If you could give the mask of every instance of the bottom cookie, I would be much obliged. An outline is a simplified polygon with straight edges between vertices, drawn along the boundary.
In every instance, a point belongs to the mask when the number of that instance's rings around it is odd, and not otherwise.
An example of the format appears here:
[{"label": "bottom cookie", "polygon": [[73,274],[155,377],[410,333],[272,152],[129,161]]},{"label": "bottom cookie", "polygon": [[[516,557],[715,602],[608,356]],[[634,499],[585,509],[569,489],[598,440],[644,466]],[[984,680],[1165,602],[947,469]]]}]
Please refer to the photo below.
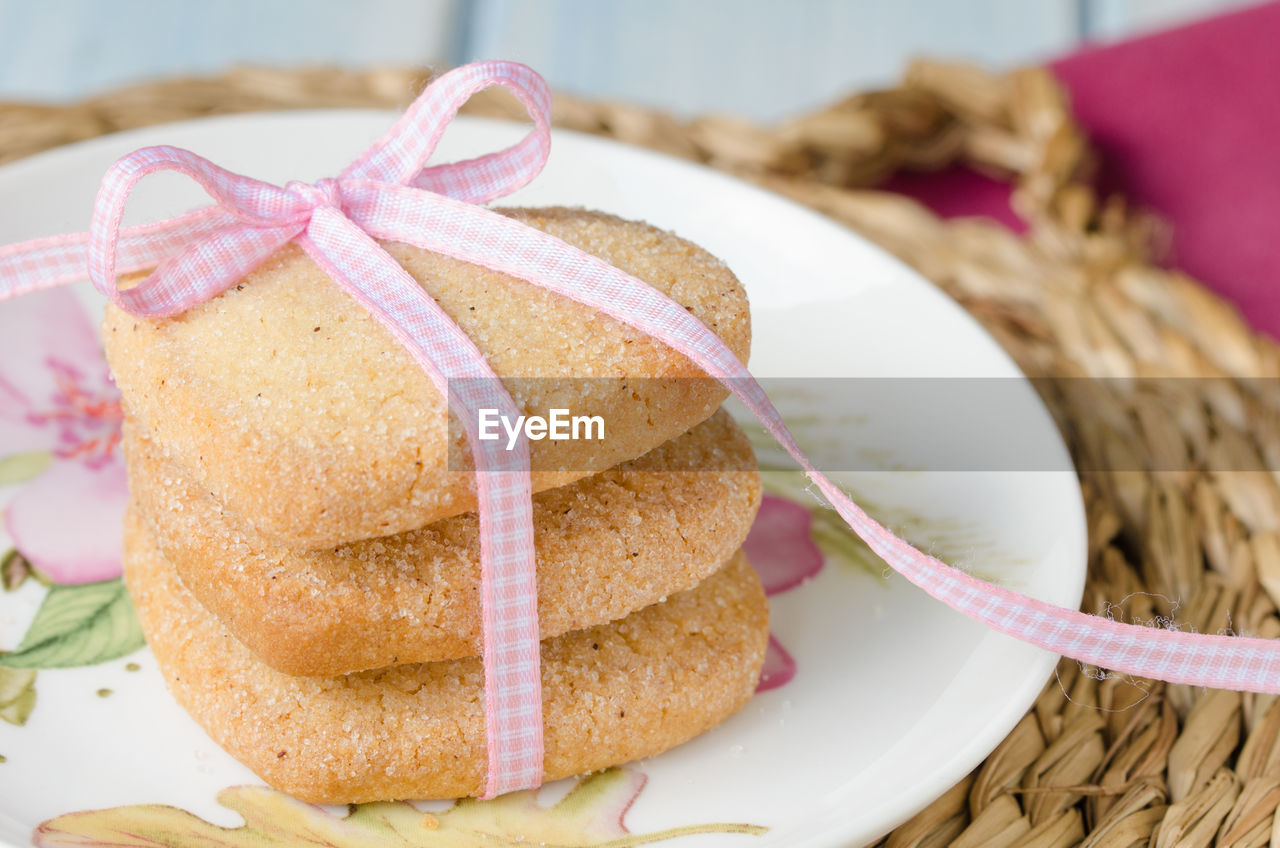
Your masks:
[{"label": "bottom cookie", "polygon": [[[186,592],[131,509],[125,527],[125,575],[148,642],[173,695],[215,741],[271,785],[310,803],[341,803],[471,796],[481,793],[485,770],[482,668],[476,658],[412,665],[325,678],[287,676],[261,663]],[[747,702],[756,686],[768,638],[767,604],[758,580],[741,552],[699,586],[612,623],[544,640],[542,651],[546,781],[599,769],[662,752],[713,727]]]}]

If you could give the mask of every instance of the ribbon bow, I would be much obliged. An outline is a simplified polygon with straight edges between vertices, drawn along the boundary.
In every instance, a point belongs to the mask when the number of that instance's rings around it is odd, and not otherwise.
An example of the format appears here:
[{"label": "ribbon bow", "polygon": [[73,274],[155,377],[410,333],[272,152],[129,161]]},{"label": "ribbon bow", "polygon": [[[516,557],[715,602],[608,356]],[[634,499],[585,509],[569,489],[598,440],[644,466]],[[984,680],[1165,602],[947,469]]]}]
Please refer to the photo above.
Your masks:
[{"label": "ribbon bow", "polygon": [[[170,147],[145,148],[123,157],[105,174],[88,233],[46,238],[0,249],[0,299],[85,278],[122,308],[144,318],[174,315],[219,294],[292,239],[405,346],[465,424],[476,467],[482,551],[481,587],[488,769],[485,798],[541,783],[543,750],[539,645],[527,443],[522,438],[512,451],[478,438],[476,409],[487,406],[515,416],[514,403],[475,346],[411,277],[373,239],[398,240],[517,277],[589,306],[646,333],[684,355],[731,390],[794,459],[841,517],[889,565],[934,597],[1001,632],[1080,661],[1142,677],[1213,687],[1280,693],[1280,642],[1252,638],[1200,635],[1124,624],[1046,603],[970,576],[918,551],[875,521],[807,459],[759,384],[720,339],[670,298],[599,259],[479,205],[521,188],[541,170],[549,151],[550,96],[543,80],[528,67],[503,61],[468,65],[439,77],[389,130],[336,178],[277,187],[226,171],[188,151]],[[509,89],[526,108],[535,126],[524,139],[508,149],[463,162],[425,167],[447,124],[472,94],[495,84]],[[158,170],[174,170],[198,181],[217,204],[164,222],[121,229],[123,207],[138,180]],[[156,267],[137,287],[119,291],[116,274]]]}]

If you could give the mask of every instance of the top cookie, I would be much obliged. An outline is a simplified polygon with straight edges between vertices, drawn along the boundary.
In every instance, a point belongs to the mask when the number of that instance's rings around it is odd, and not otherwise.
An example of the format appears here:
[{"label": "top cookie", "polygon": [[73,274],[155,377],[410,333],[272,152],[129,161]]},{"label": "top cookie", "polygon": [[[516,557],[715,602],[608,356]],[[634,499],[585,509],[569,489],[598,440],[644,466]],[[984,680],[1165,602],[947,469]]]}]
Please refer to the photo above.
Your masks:
[{"label": "top cookie", "polygon": [[[398,533],[476,508],[474,476],[459,423],[450,426],[446,402],[394,337],[351,300],[301,251],[290,245],[225,293],[175,318],[148,322],[109,306],[103,328],[107,355],[128,411],[142,423],[168,458],[221,502],[225,517],[280,545],[307,550]],[[526,411],[545,415],[550,407],[568,407],[574,415],[599,415],[605,420],[605,440],[532,441],[533,491],[559,486],[643,454],[709,417],[728,393],[681,355],[621,322],[513,277],[395,242],[384,247],[471,337]],[[751,341],[746,293],[723,263],[689,242],[644,224],[579,209],[505,210],[506,214],[593,254],[654,286],[686,307],[744,360]]]}]

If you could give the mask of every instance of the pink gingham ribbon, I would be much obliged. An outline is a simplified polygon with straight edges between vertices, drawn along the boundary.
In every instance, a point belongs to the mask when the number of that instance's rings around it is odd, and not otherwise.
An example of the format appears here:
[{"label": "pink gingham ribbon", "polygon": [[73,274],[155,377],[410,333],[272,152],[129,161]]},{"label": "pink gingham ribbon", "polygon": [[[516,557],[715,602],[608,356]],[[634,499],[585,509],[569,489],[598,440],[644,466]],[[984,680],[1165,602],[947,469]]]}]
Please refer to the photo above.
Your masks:
[{"label": "pink gingham ribbon", "polygon": [[[475,346],[373,239],[397,240],[521,278],[610,315],[670,346],[726,385],[793,457],[842,518],[888,564],[934,597],[1001,632],[1080,661],[1142,677],[1213,687],[1280,693],[1280,641],[1206,635],[1129,625],[1056,606],[972,577],[915,549],[875,521],[809,462],[761,387],[722,341],[675,301],[601,260],[479,205],[522,187],[539,172],[549,151],[550,97],[539,75],[519,64],[494,62],[465,66],[437,79],[394,126],[336,178],[277,187],[226,171],[187,151],[169,147],[142,148],[118,161],[104,177],[89,233],[48,238],[0,249],[0,299],[88,277],[102,292],[133,315],[172,316],[217,295],[292,239],[404,345],[465,423],[476,466],[482,545],[482,595],[488,772],[485,797],[540,784],[543,750],[536,594],[527,443],[511,451],[477,438],[475,409],[491,406],[515,415],[513,402]],[[509,149],[464,162],[425,167],[447,124],[473,92],[494,85],[505,86],[524,104],[536,126],[524,139]],[[137,180],[158,170],[174,170],[198,180],[217,204],[174,219],[140,227],[120,228],[124,203]],[[117,290],[116,274],[157,267],[143,283],[125,291]]]}]

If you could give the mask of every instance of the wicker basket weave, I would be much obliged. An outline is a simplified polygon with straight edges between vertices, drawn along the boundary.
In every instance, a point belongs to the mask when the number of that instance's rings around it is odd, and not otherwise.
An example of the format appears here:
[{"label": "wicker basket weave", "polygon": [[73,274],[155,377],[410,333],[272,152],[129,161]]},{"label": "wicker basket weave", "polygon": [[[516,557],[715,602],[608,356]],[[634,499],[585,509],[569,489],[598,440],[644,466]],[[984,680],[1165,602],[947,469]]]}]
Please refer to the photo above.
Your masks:
[{"label": "wicker basket weave", "polygon": [[[1233,308],[1186,276],[1155,267],[1151,257],[1165,235],[1158,222],[1128,210],[1122,198],[1100,199],[1089,185],[1093,151],[1073,119],[1062,89],[1047,72],[1033,68],[997,76],[969,66],[913,64],[897,88],[853,96],[829,108],[770,129],[718,116],[686,122],[634,106],[557,98],[556,124],[660,150],[737,174],[812,206],[881,243],[943,288],[984,324],[1030,376],[1062,378],[1196,377],[1212,380],[1064,380],[1039,383],[1080,467],[1089,523],[1090,559],[1084,609],[1147,622],[1174,612],[1167,598],[1182,598],[1175,622],[1202,632],[1227,631],[1280,637],[1280,476],[1266,469],[1280,468],[1280,398],[1264,390],[1280,372],[1280,348],[1250,331]],[[1032,709],[983,765],[884,841],[888,846],[1262,846],[1280,831],[1280,703],[1276,698],[1101,676],[1065,660]],[[0,162],[120,129],[220,113],[301,107],[405,106],[431,77],[423,70],[338,71],[240,69],[219,77],[149,83],[62,107],[0,103]],[[868,188],[898,170],[934,170],[958,161],[1013,182],[1013,207],[1029,226],[1025,237],[981,220],[941,221],[912,200]],[[470,113],[512,115],[511,102],[482,94],[467,107]]]}]

